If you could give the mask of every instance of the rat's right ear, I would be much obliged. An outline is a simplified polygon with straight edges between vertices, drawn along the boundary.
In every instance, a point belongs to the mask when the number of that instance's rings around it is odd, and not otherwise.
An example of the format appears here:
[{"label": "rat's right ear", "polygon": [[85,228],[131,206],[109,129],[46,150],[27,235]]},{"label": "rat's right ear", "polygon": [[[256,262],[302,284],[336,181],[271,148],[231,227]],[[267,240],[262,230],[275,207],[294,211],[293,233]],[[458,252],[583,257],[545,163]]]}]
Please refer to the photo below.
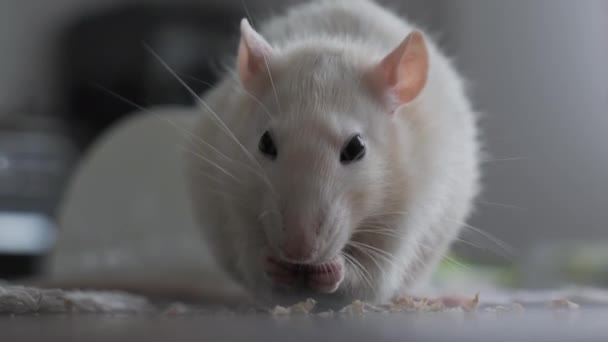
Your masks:
[{"label": "rat's right ear", "polygon": [[267,41],[257,32],[253,29],[247,19],[243,18],[240,26],[241,36],[238,54],[238,69],[240,80],[244,87],[249,88],[252,82],[252,79],[262,71],[268,67],[268,58],[272,56],[274,52],[273,49]]},{"label": "rat's right ear", "polygon": [[425,86],[427,81],[429,68],[429,55],[423,34],[417,30],[412,32],[402,41],[400,45],[383,58],[372,70],[371,76],[374,84],[381,93],[387,94],[390,102],[390,106],[393,111],[402,105],[409,103],[418,97]]}]

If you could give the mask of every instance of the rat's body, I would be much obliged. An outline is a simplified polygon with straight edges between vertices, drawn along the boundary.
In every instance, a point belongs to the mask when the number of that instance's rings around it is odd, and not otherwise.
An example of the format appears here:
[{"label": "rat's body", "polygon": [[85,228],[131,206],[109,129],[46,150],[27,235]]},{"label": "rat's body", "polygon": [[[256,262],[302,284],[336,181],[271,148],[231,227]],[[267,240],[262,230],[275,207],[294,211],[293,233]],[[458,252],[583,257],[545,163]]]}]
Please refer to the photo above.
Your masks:
[{"label": "rat's body", "polygon": [[[301,5],[261,26],[259,35],[244,21],[242,25],[242,38],[236,67],[212,90],[204,96],[203,114],[193,131],[196,154],[188,157],[193,204],[209,246],[221,267],[257,299],[274,303],[286,297],[293,301],[308,296],[321,300],[349,301],[356,299],[383,302],[423,281],[445,253],[471,211],[473,200],[478,191],[478,150],[476,121],[459,76],[436,47],[406,22],[369,1],[361,0],[333,0]],[[209,109],[213,110],[223,123],[216,121]]]}]

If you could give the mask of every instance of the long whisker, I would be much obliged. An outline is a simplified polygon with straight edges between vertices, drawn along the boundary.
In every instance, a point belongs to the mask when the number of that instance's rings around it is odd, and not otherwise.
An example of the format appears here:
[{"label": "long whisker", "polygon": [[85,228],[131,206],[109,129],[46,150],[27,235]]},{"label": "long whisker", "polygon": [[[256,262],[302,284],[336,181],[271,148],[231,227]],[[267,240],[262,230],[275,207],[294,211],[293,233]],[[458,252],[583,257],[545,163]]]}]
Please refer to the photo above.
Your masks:
[{"label": "long whisker", "polygon": [[253,27],[255,27],[253,19],[247,5],[246,4],[244,0],[241,0],[241,3],[244,10],[248,19],[252,26]]},{"label": "long whisker", "polygon": [[197,168],[196,171],[202,175],[206,177],[213,182],[218,185],[223,185],[225,184],[224,179],[222,179],[218,178],[203,170],[199,168]]},{"label": "long whisker", "polygon": [[188,152],[192,154],[198,158],[205,161],[220,171],[236,181],[241,184],[243,184],[243,181],[235,176],[224,168],[219,165],[203,155],[195,151],[184,149]]},{"label": "long whisker", "polygon": [[[504,257],[510,258],[517,254],[515,249],[496,237],[491,234],[471,225],[461,221],[455,220],[448,218],[441,218],[444,220],[452,222],[458,224],[482,236],[496,245],[508,254]],[[371,218],[375,217],[379,217],[391,215],[407,215],[407,212],[403,211],[404,212],[394,212],[384,213],[368,216]]]},{"label": "long whisker", "polygon": [[387,274],[383,267],[381,265],[373,255],[371,252],[363,248],[353,244],[348,243],[346,244],[358,250],[363,253],[370,258],[378,268],[383,274]]},{"label": "long whisker", "polygon": [[391,254],[386,251],[380,249],[375,247],[368,244],[363,243],[355,241],[350,241],[349,244],[353,244],[363,248],[366,248],[372,250],[385,256],[386,260],[390,262],[392,266],[396,269],[399,269],[399,267],[396,263],[397,261],[395,257]]},{"label": "long whisker", "polygon": [[[176,72],[172,70],[168,64],[150,47],[146,44],[144,44],[144,48],[157,59],[160,64],[192,95],[193,95],[198,102],[205,107],[212,116],[223,129],[226,134],[230,136],[233,141],[239,146],[242,151],[250,160],[253,163],[261,170],[263,170],[263,168],[255,158],[242,144],[234,134],[211,107],[194,92],[190,86],[179,77]],[[276,192],[267,176],[263,179],[274,196],[276,196]]]},{"label": "long whisker", "polygon": [[232,160],[216,148],[189,130],[177,124],[172,120],[166,117],[160,115],[156,112],[148,109],[136,103],[113,91],[99,84],[95,83],[91,83],[91,85],[97,88],[134,107],[144,112],[155,116],[159,119],[166,122],[173,127],[179,131],[186,135],[187,138],[194,139],[198,142],[203,144],[219,155],[224,159],[232,161]]},{"label": "long whisker", "polygon": [[352,267],[352,271],[356,273],[356,276],[360,279],[364,279],[364,276],[355,264],[352,263],[346,253],[342,252],[340,252],[340,255],[344,258],[346,265],[350,265]]},{"label": "long whisker", "polygon": [[[272,115],[266,106],[255,96],[243,87],[238,87],[238,90],[243,92],[247,95],[263,109],[269,120],[272,119]],[[182,77],[185,77],[210,87],[213,87],[214,85],[208,82],[202,80],[190,75],[187,75],[181,74]],[[229,69],[226,70],[233,76],[234,79],[238,81],[238,80],[239,79],[234,77],[236,75],[233,70]]]},{"label": "long whisker", "polygon": [[264,60],[267,71],[271,85],[273,89],[277,105],[278,108],[280,113],[282,113],[283,112],[281,108],[281,106],[275,84],[270,70],[268,61],[266,56],[264,55],[262,55]]},{"label": "long whisker", "polygon": [[[385,231],[377,230],[357,230],[355,233],[359,232],[364,233],[370,233],[375,234],[384,235],[400,239],[405,239],[406,237],[398,234],[387,229]],[[349,243],[354,243],[361,246],[364,246],[377,252],[385,255],[390,257],[390,258],[394,259],[394,256],[387,252],[367,244],[365,244],[358,242],[352,241]],[[466,269],[467,267],[461,263],[450,257],[442,253],[441,256],[443,258],[459,267]],[[420,247],[427,248],[425,249],[435,251],[435,249],[418,241],[416,244]],[[394,263],[393,266],[398,267]]]},{"label": "long whisker", "polygon": [[[360,228],[373,228],[371,229],[357,229],[354,233],[372,234],[381,235],[385,236],[399,239],[404,240],[408,238],[406,235],[398,233],[390,229],[377,226],[362,225]],[[455,242],[459,242],[478,249],[486,251],[490,251],[501,257],[502,257],[508,260],[512,260],[512,257],[497,252],[491,249],[474,243],[470,241],[466,240],[462,238],[457,237],[453,239]]]},{"label": "long whisker", "polygon": [[506,208],[519,210],[524,211],[528,210],[527,209],[522,207],[510,204],[506,204],[502,203],[488,201],[482,200],[477,200],[474,202],[481,204],[491,205],[493,206],[502,207]]},{"label": "long whisker", "polygon": [[526,157],[512,157],[508,158],[504,158],[494,159],[482,160],[481,162],[482,164],[486,164],[498,162],[513,161],[530,160],[530,158]]},{"label": "long whisker", "polygon": [[362,272],[364,272],[366,276],[362,278],[368,283],[370,289],[375,292],[375,288],[372,283],[371,279],[373,279],[373,278],[367,269],[355,258],[343,252],[343,256],[347,259],[351,259],[349,260],[353,263],[353,267],[356,264]]},{"label": "long whisker", "polygon": [[374,257],[373,251],[366,250],[366,249],[359,246],[351,245],[350,246],[358,250],[362,253],[366,255],[378,268],[382,274],[386,275],[387,273],[386,271],[376,257]]},{"label": "long whisker", "polygon": [[214,110],[194,92],[190,86],[179,77],[176,72],[172,70],[168,64],[155,52],[151,49],[148,45],[144,44],[144,48],[157,59],[157,60],[178,82],[184,86],[187,91],[203,106],[207,109],[207,110],[218,123],[222,128],[234,141],[243,151],[251,160],[257,162],[250,152],[245,148],[234,134],[228,127]]},{"label": "long whisker", "polygon": [[408,212],[404,211],[399,211],[395,212],[388,212],[375,214],[367,216],[368,220],[370,218],[375,218],[389,216],[403,216],[408,214]]},{"label": "long whisker", "polygon": [[[459,262],[453,258],[448,256],[443,253],[439,253],[439,254],[443,260],[444,259],[453,265],[454,265],[461,268],[462,269],[467,270],[470,268],[469,267]],[[433,252],[437,252],[437,249],[427,245],[421,242],[417,242],[418,246],[424,248]]]},{"label": "long whisker", "polygon": [[512,247],[503,241],[499,239],[491,234],[471,225],[464,222],[457,221],[444,218],[445,220],[449,220],[455,223],[460,224],[464,227],[482,236],[490,241],[495,244],[505,252],[511,257],[517,255],[516,249]]},{"label": "long whisker", "polygon": [[[183,127],[177,124],[172,120],[144,107],[99,84],[93,83],[91,85],[107,93],[144,112],[151,114],[168,123],[176,129],[186,135],[186,138],[191,141],[190,139],[194,139],[198,142],[200,142],[227,161],[239,162],[231,159],[216,148],[204,140]],[[186,149],[186,151],[189,152],[206,161],[234,179],[238,181],[238,179],[225,169],[216,163],[194,151]],[[253,170],[253,172],[258,173]],[[182,149],[185,149],[183,146]],[[242,165],[249,166],[244,164]]]}]

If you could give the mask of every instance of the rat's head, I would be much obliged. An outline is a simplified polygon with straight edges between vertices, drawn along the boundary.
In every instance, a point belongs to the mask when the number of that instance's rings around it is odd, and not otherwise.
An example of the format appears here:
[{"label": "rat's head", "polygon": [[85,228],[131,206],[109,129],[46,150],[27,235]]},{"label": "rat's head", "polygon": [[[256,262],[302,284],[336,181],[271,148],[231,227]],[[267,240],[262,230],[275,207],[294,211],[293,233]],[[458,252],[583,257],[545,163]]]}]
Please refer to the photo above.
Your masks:
[{"label": "rat's head", "polygon": [[395,159],[400,159],[403,127],[398,128],[397,109],[415,99],[424,88],[428,67],[428,57],[422,34],[413,32],[392,52],[383,58],[361,57],[347,48],[314,42],[280,50],[273,47],[243,19],[238,60],[238,69],[241,85],[250,96],[256,116],[266,118],[253,127],[246,143],[255,146],[255,154],[265,177],[256,177],[262,191],[251,196],[259,203],[258,218],[260,234],[264,234],[267,250],[260,275],[266,277],[270,283],[327,293],[334,293],[348,276],[349,264],[356,263],[353,256],[344,253],[360,223],[376,214],[386,212],[387,205],[394,205],[395,187],[400,188],[407,172],[396,166]]}]

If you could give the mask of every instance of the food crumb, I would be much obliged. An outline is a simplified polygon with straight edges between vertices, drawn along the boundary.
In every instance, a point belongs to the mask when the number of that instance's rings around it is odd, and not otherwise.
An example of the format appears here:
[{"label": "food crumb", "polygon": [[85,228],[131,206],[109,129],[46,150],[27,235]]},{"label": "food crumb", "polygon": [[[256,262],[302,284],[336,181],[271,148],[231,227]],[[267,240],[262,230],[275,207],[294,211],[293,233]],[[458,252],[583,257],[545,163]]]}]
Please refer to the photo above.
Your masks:
[{"label": "food crumb", "polygon": [[464,311],[469,312],[477,311],[475,310],[478,308],[480,300],[479,297],[479,293],[476,293],[476,294],[473,299],[466,301],[465,300],[461,306],[462,307]]},{"label": "food crumb", "polygon": [[288,315],[290,314],[290,310],[288,308],[278,305],[271,310],[271,314],[274,316],[283,316]]},{"label": "food crumb", "polygon": [[554,310],[575,310],[579,309],[579,305],[566,299],[555,299],[557,300],[552,300],[547,303],[547,308]]},{"label": "food crumb", "polygon": [[484,309],[484,312],[489,313],[494,313],[498,315],[504,314],[515,313],[523,313],[525,310],[524,306],[518,303],[512,303],[509,305],[498,305],[493,307],[489,307]]},{"label": "food crumb", "polygon": [[355,300],[349,305],[341,309],[339,312],[343,314],[357,314],[361,315],[365,313],[366,312],[365,307],[365,303],[359,300]]},{"label": "food crumb", "polygon": [[310,298],[306,300],[306,301],[298,303],[290,307],[290,309],[291,313],[298,314],[308,314],[313,310],[316,305],[316,301]]},{"label": "food crumb", "polygon": [[[407,312],[443,312],[448,311],[473,312],[477,310],[480,301],[478,292],[473,298],[455,297],[446,297],[435,299],[405,296],[394,298],[390,303],[382,305],[373,305],[359,300],[355,300],[350,304],[335,312],[330,310],[314,314],[325,319],[337,315],[363,315],[367,313],[381,313],[385,314]],[[278,305],[269,311],[274,316],[286,316],[298,314],[302,314],[307,315],[312,313],[317,303],[314,299],[309,298],[305,301],[297,303],[288,307]],[[519,310],[520,308],[513,307],[512,310]]]},{"label": "food crumb", "polygon": [[284,307],[279,305],[275,306],[271,311],[272,316],[284,316],[294,314],[302,314],[306,315],[310,314],[316,305],[316,301],[310,298],[305,301],[297,303],[288,307]]},{"label": "food crumb", "polygon": [[334,316],[334,311],[330,310],[322,312],[321,312],[316,315],[320,317],[323,318],[330,318]]}]

